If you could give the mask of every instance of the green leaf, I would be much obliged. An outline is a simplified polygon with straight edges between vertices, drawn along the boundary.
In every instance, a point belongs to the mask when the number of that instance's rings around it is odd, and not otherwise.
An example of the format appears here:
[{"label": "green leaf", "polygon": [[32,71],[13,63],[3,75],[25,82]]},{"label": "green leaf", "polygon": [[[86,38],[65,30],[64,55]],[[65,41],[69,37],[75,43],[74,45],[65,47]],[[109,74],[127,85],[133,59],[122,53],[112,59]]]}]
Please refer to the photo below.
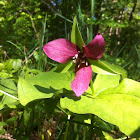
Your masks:
[{"label": "green leaf", "polygon": [[43,103],[43,107],[48,115],[49,115],[53,114],[56,108],[58,101],[59,103],[59,98],[54,97],[56,98],[46,99],[45,99]]},{"label": "green leaf", "polygon": [[27,127],[31,125],[33,118],[33,114],[34,116],[33,112],[34,114],[32,107],[31,109],[28,105],[26,106],[25,106],[23,115],[24,121],[24,125]]},{"label": "green leaf", "polygon": [[99,93],[107,89],[107,88],[114,87],[118,86],[119,85],[120,75],[108,75],[98,74],[96,77],[96,79],[93,85],[94,89],[94,94],[98,95]]},{"label": "green leaf", "polygon": [[6,4],[2,1],[0,1],[0,5],[4,5]]},{"label": "green leaf", "polygon": [[16,108],[16,105],[20,102],[15,99],[11,97],[4,94],[4,95],[0,97],[0,110],[6,105],[11,108]]},{"label": "green leaf", "polygon": [[20,78],[19,77],[18,88],[18,93],[19,99],[21,103],[21,104],[25,106],[28,103],[36,99],[51,98],[56,92],[57,91],[51,88],[52,87],[48,88],[45,88],[38,85],[34,86],[29,82],[24,79]]},{"label": "green leaf", "polygon": [[140,98],[140,83],[131,79],[126,78],[124,79],[123,80],[118,87],[115,88],[114,93],[117,94],[115,93],[120,94],[124,94],[124,93],[128,95],[132,95],[137,97]]},{"label": "green leaf", "polygon": [[[21,48],[12,42],[10,41],[6,41],[16,47],[19,51],[20,50],[23,55],[25,55]],[[20,19],[24,18],[23,17],[19,17],[16,22]],[[21,20],[20,22],[22,23],[24,21]]]},{"label": "green leaf", "polygon": [[85,124],[83,123],[90,124],[91,124],[91,115],[89,114],[76,114],[75,120],[79,122]]},{"label": "green leaf", "polygon": [[115,140],[112,136],[107,133],[103,131],[103,135],[104,135],[106,140]]},{"label": "green leaf", "polygon": [[94,116],[94,120],[92,121],[94,121],[94,125],[102,130],[109,132],[112,130],[114,130],[114,125],[111,124],[104,121],[98,117],[96,116]]},{"label": "green leaf", "polygon": [[117,74],[122,75],[122,78],[126,78],[127,76],[127,72],[121,67],[117,65],[111,64],[105,61],[95,60],[88,59],[89,63],[90,62],[93,72],[100,74],[113,75]]},{"label": "green leaf", "polygon": [[65,73],[70,70],[74,70],[76,64],[72,64],[73,61],[71,60],[66,63],[63,63],[59,64],[55,71],[56,72],[57,72],[60,73],[58,72]]},{"label": "green leaf", "polygon": [[7,124],[10,125],[14,124],[17,120],[18,118],[18,116],[14,116],[12,117],[7,120],[6,121]]},{"label": "green leaf", "polygon": [[70,84],[71,86],[71,83],[73,76],[71,73],[67,72],[68,73],[64,73],[48,72],[43,72],[34,77],[26,79],[29,83],[33,85],[37,85],[47,88],[51,87],[58,90],[59,89],[60,89],[64,88],[68,90],[72,90]]},{"label": "green leaf", "polygon": [[6,130],[2,127],[4,126],[0,126],[0,134],[2,135],[6,133]]},{"label": "green leaf", "polygon": [[92,68],[92,71],[99,74],[113,75],[119,74],[116,72],[104,63],[102,61],[98,60],[94,60],[88,59],[88,61],[89,61]]},{"label": "green leaf", "polygon": [[4,64],[2,63],[0,63],[0,71],[4,68]]},{"label": "green leaf", "polygon": [[5,122],[0,122],[0,126],[3,126],[8,124]]},{"label": "green leaf", "polygon": [[51,98],[56,92],[56,90],[59,90],[64,88],[68,90],[72,90],[70,85],[73,78],[73,75],[70,73],[69,72],[65,73],[47,72],[43,72],[41,73],[40,73],[34,77],[28,78],[25,80],[21,78],[19,78],[18,87],[18,93],[19,99],[22,105],[25,105],[30,102],[36,99],[47,98]]},{"label": "green leaf", "polygon": [[123,78],[127,78],[127,71],[120,66],[119,65],[111,64],[106,61],[103,61],[103,63],[104,63],[109,67],[115,71],[117,73],[123,76],[121,77]]},{"label": "green leaf", "polygon": [[4,77],[9,78],[13,76],[14,75],[10,74],[9,74],[5,72],[0,72],[0,77],[2,78],[6,78]]},{"label": "green leaf", "polygon": [[14,72],[17,72],[22,66],[21,62],[22,64],[22,60],[20,59],[10,59],[6,61],[5,64],[6,67],[8,72],[12,72],[10,71]]},{"label": "green leaf", "polygon": [[118,126],[122,132],[129,136],[139,138],[140,136],[140,109],[140,97],[139,93],[140,89],[140,83],[129,79],[124,79],[118,87],[113,88],[113,90],[108,89],[104,91],[94,98],[83,96],[79,97],[73,97],[75,96],[69,97],[71,96],[67,97],[61,99],[60,102],[62,108],[65,108],[75,113],[82,114],[86,114],[91,113],[96,115],[105,121],[114,124]]},{"label": "green leaf", "polygon": [[71,35],[71,43],[72,41],[75,45],[76,44],[82,51],[84,42],[83,40],[80,32],[78,27],[77,22],[76,16],[75,16],[73,21],[73,25]]},{"label": "green leaf", "polygon": [[[0,90],[2,90],[9,93],[13,94],[17,94],[16,89],[17,91],[17,88],[13,80],[11,79],[1,79],[0,82]],[[2,95],[3,95],[3,94],[2,93]],[[1,95],[0,94],[0,96],[1,96]]]}]

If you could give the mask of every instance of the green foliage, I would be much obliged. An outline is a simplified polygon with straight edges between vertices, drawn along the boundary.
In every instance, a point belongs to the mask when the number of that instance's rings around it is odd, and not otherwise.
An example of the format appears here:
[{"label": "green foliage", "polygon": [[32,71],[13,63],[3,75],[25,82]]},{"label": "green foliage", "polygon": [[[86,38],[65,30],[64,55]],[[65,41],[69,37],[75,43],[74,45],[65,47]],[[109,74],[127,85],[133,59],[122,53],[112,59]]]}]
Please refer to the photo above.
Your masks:
[{"label": "green foliage", "polygon": [[23,60],[17,59],[10,59],[5,62],[5,66],[8,72],[13,72],[11,73],[17,72],[21,67],[22,69],[22,63],[21,65],[22,61]]},{"label": "green foliage", "polygon": [[94,89],[94,94],[98,95],[99,93],[107,89],[108,88],[115,87],[119,85],[120,75],[106,75],[98,74],[96,77],[96,79],[93,85]]},{"label": "green foliage", "polygon": [[62,89],[64,87],[66,88],[64,89],[71,90],[70,84],[72,80],[72,74],[70,72],[64,73],[49,72],[45,73],[47,72],[43,72],[34,77],[27,79],[26,79],[30,84],[34,85],[38,85],[44,87],[51,87],[55,89]]},{"label": "green foliage", "polygon": [[46,89],[48,88],[44,88],[37,85],[37,88],[36,88],[30,84],[30,83],[25,80],[21,78],[20,77],[18,84],[18,88],[19,92],[18,93],[19,99],[22,105],[25,105],[33,100],[37,99],[48,98],[52,97],[55,92],[56,91],[50,88]]},{"label": "green foliage", "polygon": [[[63,0],[59,1],[55,0],[51,1],[29,0],[20,1],[14,0],[2,0],[0,3],[0,121],[0,134],[3,135],[8,131],[16,139],[72,139],[109,139],[127,139],[127,137],[140,137],[139,130],[140,132],[140,97],[139,93],[140,89],[140,83],[138,82],[140,78],[140,48],[139,41],[140,35],[139,12],[140,2],[136,0],[121,1],[115,0],[111,1],[83,0],[73,0],[69,1]],[[65,38],[69,40],[71,35],[71,41],[82,49],[82,46],[88,44],[98,32],[103,33],[106,43],[106,51],[102,59],[106,61],[99,60],[95,61],[89,60],[93,73],[93,78],[87,91],[80,97],[76,97],[70,86],[75,74],[75,64],[72,65],[72,60],[64,64],[58,64],[48,58],[42,51],[42,46],[49,41],[59,38]],[[72,20],[74,16],[73,25],[72,27]]]},{"label": "green foliage", "polygon": [[74,18],[72,30],[71,37],[71,42],[73,42],[75,44],[82,50],[84,42],[82,38],[82,37],[77,24],[77,20],[75,16]]},{"label": "green foliage", "polygon": [[108,74],[112,75],[119,74],[116,72],[107,65],[99,60],[98,61],[94,60],[90,60],[89,58],[89,61],[91,65],[93,72],[101,74],[106,74],[110,75]]},{"label": "green foliage", "polygon": [[[140,113],[139,109],[140,110],[139,104],[140,104],[139,94],[136,93],[138,93],[140,89],[137,85],[140,85],[140,84],[132,80],[131,83],[133,83],[128,85],[130,86],[125,85],[123,85],[125,89],[127,87],[127,92],[124,92],[124,90],[118,86],[118,87],[120,90],[119,94],[116,89],[117,88],[109,88],[102,92],[97,96],[95,98],[84,96],[82,96],[79,98],[71,96],[63,98],[60,101],[62,108],[66,108],[75,113],[82,114],[86,114],[90,113],[94,114],[98,116],[104,120],[113,124],[117,125],[120,129],[123,132],[127,135],[134,137],[140,137],[139,132],[140,123],[139,117]],[[131,93],[132,88],[134,88],[133,91],[133,93]],[[128,81],[126,78],[127,82],[129,82],[129,78]]]}]

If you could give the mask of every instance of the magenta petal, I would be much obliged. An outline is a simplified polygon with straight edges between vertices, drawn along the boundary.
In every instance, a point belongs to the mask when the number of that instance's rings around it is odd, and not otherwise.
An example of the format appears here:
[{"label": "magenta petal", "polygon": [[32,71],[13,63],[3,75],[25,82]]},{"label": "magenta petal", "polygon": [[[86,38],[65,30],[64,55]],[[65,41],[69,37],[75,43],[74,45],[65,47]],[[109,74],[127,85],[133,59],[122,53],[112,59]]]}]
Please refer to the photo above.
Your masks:
[{"label": "magenta petal", "polygon": [[90,81],[92,77],[92,70],[91,66],[87,66],[89,67],[84,67],[82,68],[78,71],[77,72],[74,80],[72,81],[71,86],[72,89],[75,93],[78,98],[80,96],[88,89]]},{"label": "magenta petal", "polygon": [[99,35],[96,35],[94,39],[85,47],[84,48],[85,53],[86,57],[90,58],[94,60],[97,60],[102,57],[103,54],[105,50],[105,43],[104,39],[101,34],[97,34]]},{"label": "magenta petal", "polygon": [[71,60],[74,55],[75,57],[75,54],[78,54],[77,50],[77,46],[71,42],[65,39],[58,39],[54,40],[50,42],[43,46],[43,49],[47,56],[52,59],[56,61],[62,63],[66,63],[70,58]]}]

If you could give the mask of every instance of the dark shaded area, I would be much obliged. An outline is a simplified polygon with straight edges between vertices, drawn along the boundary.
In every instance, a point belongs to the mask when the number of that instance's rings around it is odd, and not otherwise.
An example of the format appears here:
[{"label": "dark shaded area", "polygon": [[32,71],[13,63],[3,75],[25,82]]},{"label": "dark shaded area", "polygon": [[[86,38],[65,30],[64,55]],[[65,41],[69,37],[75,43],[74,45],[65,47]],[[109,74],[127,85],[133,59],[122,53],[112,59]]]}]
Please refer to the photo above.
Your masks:
[{"label": "dark shaded area", "polygon": [[140,126],[138,129],[133,132],[130,136],[132,138],[140,138]]},{"label": "dark shaded area", "polygon": [[34,85],[37,89],[38,90],[41,92],[49,94],[50,93],[54,93],[58,90],[53,89],[52,87],[48,88],[43,87],[38,85]]}]

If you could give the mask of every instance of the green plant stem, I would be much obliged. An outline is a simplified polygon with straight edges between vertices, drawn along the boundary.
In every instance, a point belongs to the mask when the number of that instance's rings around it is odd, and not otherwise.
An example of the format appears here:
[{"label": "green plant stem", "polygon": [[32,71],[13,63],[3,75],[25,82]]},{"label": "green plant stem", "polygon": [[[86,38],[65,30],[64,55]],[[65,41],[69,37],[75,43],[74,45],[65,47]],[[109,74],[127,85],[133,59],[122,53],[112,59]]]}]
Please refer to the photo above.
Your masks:
[{"label": "green plant stem", "polygon": [[[94,125],[94,115],[92,113],[90,116],[91,121],[91,125],[95,126]],[[89,127],[90,135],[90,139],[92,140],[93,132],[93,127]]]},{"label": "green plant stem", "polygon": [[44,36],[46,25],[47,16],[46,14],[45,20],[42,24],[42,30],[40,40],[39,53],[39,58],[38,65],[38,69],[42,71],[43,70],[43,66],[42,59],[43,61],[42,54],[42,49],[44,40]]},{"label": "green plant stem", "polygon": [[78,131],[77,127],[77,123],[75,123],[74,126],[74,128],[75,140],[79,140],[79,136],[77,131]]},{"label": "green plant stem", "polygon": [[[13,130],[14,134],[15,132],[16,128],[15,130],[17,121],[15,119],[14,124]],[[16,107],[15,112],[16,116],[18,116],[17,109]]]},{"label": "green plant stem", "polygon": [[84,126],[83,139],[84,140],[86,140],[86,135],[87,131],[86,133],[87,129],[87,126]]},{"label": "green plant stem", "polygon": [[[45,140],[44,136],[41,125],[41,124],[40,120],[38,126],[39,124],[39,128],[41,132],[41,136],[42,140]],[[40,117],[40,111],[39,113],[39,119]]]},{"label": "green plant stem", "polygon": [[90,28],[90,41],[92,41],[93,37],[93,27],[92,23],[94,14],[94,0],[91,0],[91,15]]},{"label": "green plant stem", "polygon": [[[67,140],[68,131],[69,125],[69,121],[67,121],[67,124],[65,133],[64,140]],[[68,115],[68,120],[70,120],[70,115]]]}]

